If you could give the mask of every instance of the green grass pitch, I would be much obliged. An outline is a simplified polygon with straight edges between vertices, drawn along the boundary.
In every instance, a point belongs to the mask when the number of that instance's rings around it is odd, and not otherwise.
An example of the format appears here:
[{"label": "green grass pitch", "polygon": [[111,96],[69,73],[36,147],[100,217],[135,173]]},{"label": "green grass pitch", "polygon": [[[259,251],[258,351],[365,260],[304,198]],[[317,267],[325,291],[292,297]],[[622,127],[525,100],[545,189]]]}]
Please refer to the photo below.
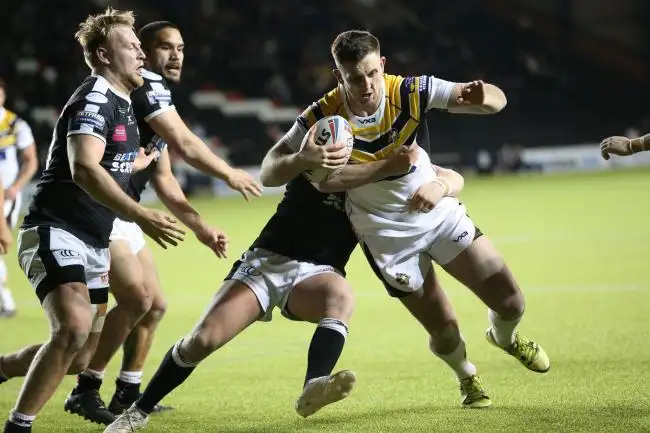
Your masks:
[{"label": "green grass pitch", "polygon": [[[506,177],[468,180],[462,198],[476,224],[496,243],[517,277],[528,301],[521,331],[544,346],[552,360],[552,368],[545,376],[528,371],[511,358],[487,344],[483,336],[487,323],[486,308],[468,291],[442,273],[442,279],[456,309],[471,359],[477,366],[495,405],[490,410],[461,410],[457,385],[450,370],[428,351],[426,334],[396,301],[388,297],[357,250],[348,268],[349,278],[355,288],[357,304],[345,350],[336,368],[355,369],[359,381],[351,397],[303,420],[292,409],[302,383],[307,349],[314,326],[286,321],[278,313],[271,324],[256,324],[204,362],[182,387],[164,400],[178,410],[152,417],[148,431],[161,432],[501,432],[581,432],[650,431],[650,265],[650,174],[647,170],[573,175]],[[271,196],[245,204],[242,199],[198,199],[194,202],[208,220],[227,231],[232,240],[229,260],[220,262],[190,236],[181,247],[168,251],[153,247],[170,308],[159,330],[145,373],[147,381],[170,346],[192,327],[236,257],[249,245],[274,210],[280,196]],[[20,310],[15,319],[0,321],[0,354],[46,338],[48,326],[29,285],[17,266],[14,251],[7,257],[12,286]],[[34,432],[101,432],[102,428],[63,412],[63,400],[75,383],[68,377],[36,421]],[[0,409],[5,415],[11,409],[22,381],[15,379],[0,386]],[[106,401],[111,397],[120,357],[110,365],[102,392]]]}]

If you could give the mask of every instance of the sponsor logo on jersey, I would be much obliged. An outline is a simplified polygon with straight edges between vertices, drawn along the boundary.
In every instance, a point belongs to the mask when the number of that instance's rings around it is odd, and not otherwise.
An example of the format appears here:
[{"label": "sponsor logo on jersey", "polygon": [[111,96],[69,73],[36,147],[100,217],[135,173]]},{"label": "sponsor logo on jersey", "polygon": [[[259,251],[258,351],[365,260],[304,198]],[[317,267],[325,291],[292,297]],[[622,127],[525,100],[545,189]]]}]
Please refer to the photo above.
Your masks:
[{"label": "sponsor logo on jersey", "polygon": [[159,159],[160,155],[167,146],[167,144],[160,136],[154,135],[146,146],[145,152],[148,156],[152,151],[157,150],[159,155],[155,158],[156,162]]},{"label": "sponsor logo on jersey", "polygon": [[127,137],[126,126],[122,124],[115,126],[115,128],[112,137],[112,141],[115,142],[125,142],[127,141]]},{"label": "sponsor logo on jersey", "polygon": [[131,173],[133,164],[137,156],[137,152],[128,152],[126,153],[117,153],[113,159],[110,171],[114,172],[125,173]]},{"label": "sponsor logo on jersey", "polygon": [[374,115],[373,117],[365,118],[360,118],[358,119],[359,123],[364,124],[372,124],[377,122],[376,118]]},{"label": "sponsor logo on jersey", "polygon": [[167,89],[161,88],[163,89],[156,89],[146,92],[146,94],[149,104],[154,105],[166,105],[170,104],[172,100],[171,95],[171,91]]},{"label": "sponsor logo on jersey", "polygon": [[340,211],[344,211],[344,206],[343,201],[340,197],[335,194],[328,194],[323,201],[324,205],[332,207]]},{"label": "sponsor logo on jersey", "polygon": [[82,128],[85,126],[91,129],[103,130],[105,123],[105,118],[100,114],[95,112],[87,111],[80,111],[76,113],[72,123],[73,125],[73,130],[82,130],[88,128]]}]

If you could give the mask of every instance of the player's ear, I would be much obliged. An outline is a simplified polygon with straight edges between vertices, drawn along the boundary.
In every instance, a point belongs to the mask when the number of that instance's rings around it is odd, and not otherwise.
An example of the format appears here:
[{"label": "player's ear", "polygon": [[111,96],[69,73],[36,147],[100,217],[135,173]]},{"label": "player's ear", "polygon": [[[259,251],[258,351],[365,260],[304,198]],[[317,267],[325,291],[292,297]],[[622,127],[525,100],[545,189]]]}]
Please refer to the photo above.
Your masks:
[{"label": "player's ear", "polygon": [[340,70],[336,69],[333,69],[332,71],[338,83],[343,84],[342,74],[341,74]]},{"label": "player's ear", "polygon": [[386,62],[386,57],[381,55],[380,60],[382,71],[383,72]]},{"label": "player's ear", "polygon": [[98,62],[104,65],[108,65],[110,64],[110,60],[108,58],[108,53],[106,48],[101,46],[99,46],[96,50],[95,52]]}]

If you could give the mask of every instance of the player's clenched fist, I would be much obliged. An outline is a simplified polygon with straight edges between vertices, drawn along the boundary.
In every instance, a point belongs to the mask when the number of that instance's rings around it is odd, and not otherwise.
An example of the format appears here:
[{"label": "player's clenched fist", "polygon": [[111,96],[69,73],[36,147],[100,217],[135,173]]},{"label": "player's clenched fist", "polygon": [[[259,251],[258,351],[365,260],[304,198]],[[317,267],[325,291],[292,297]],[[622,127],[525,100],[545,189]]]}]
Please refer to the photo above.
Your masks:
[{"label": "player's clenched fist", "polygon": [[310,130],[304,144],[299,153],[302,159],[306,169],[315,169],[319,168],[334,169],[342,167],[347,163],[349,156],[349,151],[348,146],[344,143],[332,143],[321,146],[317,145],[315,141],[317,127],[313,126]]},{"label": "player's clenched fist", "polygon": [[416,163],[419,157],[419,151],[420,147],[415,143],[409,146],[403,145],[394,150],[387,159],[386,172],[386,176],[396,176],[408,173]]}]

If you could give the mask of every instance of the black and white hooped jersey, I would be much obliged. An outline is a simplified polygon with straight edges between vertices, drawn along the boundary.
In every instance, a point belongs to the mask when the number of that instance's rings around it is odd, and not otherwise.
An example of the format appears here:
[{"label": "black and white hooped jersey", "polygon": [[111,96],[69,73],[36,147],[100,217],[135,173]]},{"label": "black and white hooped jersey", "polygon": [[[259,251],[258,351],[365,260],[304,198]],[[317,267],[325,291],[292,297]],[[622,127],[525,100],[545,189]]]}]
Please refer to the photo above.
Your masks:
[{"label": "black and white hooped jersey", "polygon": [[[145,84],[131,93],[134,111],[140,132],[140,146],[144,148],[147,154],[156,148],[161,154],[167,145],[162,138],[155,133],[148,123],[151,119],[167,111],[175,109],[172,98],[172,94],[166,81],[162,76],[144,69],[142,76]],[[141,195],[156,169],[156,161],[153,161],[148,167],[132,176],[129,183],[128,192],[136,201],[140,200]]]},{"label": "black and white hooped jersey", "polygon": [[105,143],[105,149],[100,164],[125,191],[131,176],[132,165],[137,155],[140,141],[138,127],[129,96],[117,90],[104,77],[92,75],[86,78],[70,98],[63,109],[57,121],[48,153],[46,166],[37,185],[36,192],[30,204],[28,213],[25,217],[22,227],[32,227],[38,225],[46,225],[60,228],[69,232],[88,244],[100,248],[108,247],[110,234],[116,213],[96,201],[72,180],[67,147],[67,139],[74,135],[91,135],[98,138]]}]

